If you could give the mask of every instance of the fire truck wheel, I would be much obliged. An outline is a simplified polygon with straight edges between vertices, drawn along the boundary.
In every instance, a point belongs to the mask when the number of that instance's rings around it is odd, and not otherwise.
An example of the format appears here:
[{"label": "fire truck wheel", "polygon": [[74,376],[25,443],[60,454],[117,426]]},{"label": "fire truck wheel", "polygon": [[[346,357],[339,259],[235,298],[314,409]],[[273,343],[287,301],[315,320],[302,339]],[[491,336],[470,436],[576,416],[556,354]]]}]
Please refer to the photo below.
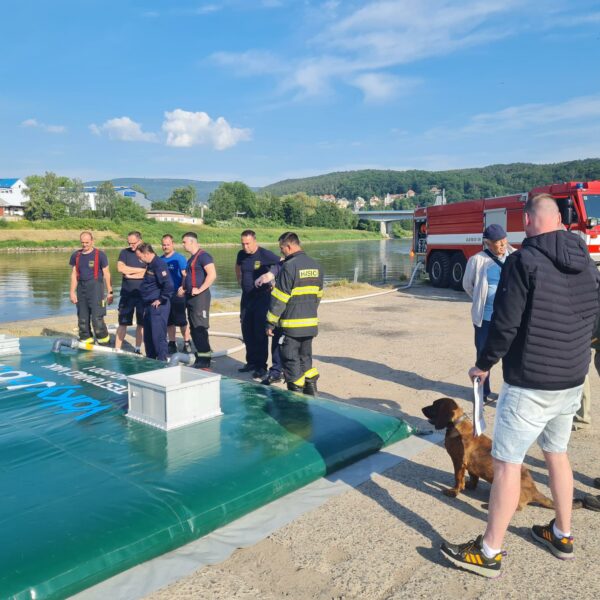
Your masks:
[{"label": "fire truck wheel", "polygon": [[430,259],[429,271],[430,281],[434,287],[445,288],[449,286],[451,273],[450,268],[450,258],[446,253],[440,252],[434,252]]},{"label": "fire truck wheel", "polygon": [[450,271],[450,287],[455,290],[459,291],[463,291],[463,287],[462,282],[464,275],[466,264],[466,260],[462,252],[456,252],[451,256]]}]

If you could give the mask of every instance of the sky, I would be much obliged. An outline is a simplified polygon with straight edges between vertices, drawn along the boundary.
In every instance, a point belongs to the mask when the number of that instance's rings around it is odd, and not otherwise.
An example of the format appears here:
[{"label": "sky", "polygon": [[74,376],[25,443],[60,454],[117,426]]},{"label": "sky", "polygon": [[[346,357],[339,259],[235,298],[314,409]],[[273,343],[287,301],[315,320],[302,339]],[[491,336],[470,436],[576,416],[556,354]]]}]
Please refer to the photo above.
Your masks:
[{"label": "sky", "polygon": [[284,179],[363,168],[444,170],[513,162],[545,163],[600,156],[600,5],[597,0],[197,0],[6,0],[3,4],[3,25],[0,46],[0,179],[49,171],[86,180],[138,177],[241,181],[258,187]]}]

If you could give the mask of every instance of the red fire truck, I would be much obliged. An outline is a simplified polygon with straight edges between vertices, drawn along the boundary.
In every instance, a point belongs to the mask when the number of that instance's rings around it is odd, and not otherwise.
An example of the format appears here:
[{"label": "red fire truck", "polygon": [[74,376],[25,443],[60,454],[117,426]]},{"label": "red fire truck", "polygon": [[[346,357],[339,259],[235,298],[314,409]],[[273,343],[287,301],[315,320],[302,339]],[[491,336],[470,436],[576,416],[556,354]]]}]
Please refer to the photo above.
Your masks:
[{"label": "red fire truck", "polygon": [[523,209],[527,198],[542,193],[547,193],[556,198],[564,226],[584,239],[595,262],[600,264],[600,181],[558,183],[536,188],[526,193],[502,197],[490,198],[418,208],[414,212],[413,252],[424,259],[426,270],[434,287],[450,287],[462,291],[462,280],[467,259],[483,249],[482,233],[487,226],[494,223],[502,225],[507,232],[508,243],[518,248],[525,237],[523,218]]}]

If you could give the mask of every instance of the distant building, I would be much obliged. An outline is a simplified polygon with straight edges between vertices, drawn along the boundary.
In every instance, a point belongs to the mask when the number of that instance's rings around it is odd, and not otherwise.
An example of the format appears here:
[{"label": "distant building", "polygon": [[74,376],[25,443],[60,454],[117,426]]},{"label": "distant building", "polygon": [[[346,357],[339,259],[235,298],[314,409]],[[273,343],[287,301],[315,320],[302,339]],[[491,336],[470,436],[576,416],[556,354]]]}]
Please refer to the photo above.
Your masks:
[{"label": "distant building", "polygon": [[350,202],[349,200],[345,198],[341,198],[336,201],[337,206],[344,209],[348,208]]},{"label": "distant building", "polygon": [[[145,209],[149,209],[151,205],[150,202],[144,194],[129,187],[121,186],[114,186],[114,191],[124,197],[131,197],[134,201]],[[85,186],[84,191],[87,197],[90,210],[96,210],[96,201],[98,186]]]},{"label": "distant building", "polygon": [[359,196],[355,199],[354,206],[354,210],[359,210],[363,209],[366,205],[366,200]]},{"label": "distant building", "polygon": [[336,198],[335,195],[329,194],[323,194],[325,195],[320,195],[319,197],[322,201],[331,202],[336,202]]},{"label": "distant building", "polygon": [[416,196],[416,192],[414,190],[410,189],[406,192],[406,198],[411,198],[415,196]]},{"label": "distant building", "polygon": [[406,198],[406,194],[391,194],[387,193],[384,199],[384,206],[388,206],[392,204],[395,200],[402,199]]},{"label": "distant building", "polygon": [[381,205],[381,199],[377,196],[372,196],[369,200],[369,205],[372,207]]},{"label": "distant building", "polygon": [[29,199],[26,193],[28,188],[22,180],[17,178],[10,178],[6,179],[0,179],[0,217],[6,218],[19,219],[24,216],[23,206]]},{"label": "distant building", "polygon": [[436,186],[432,186],[429,191],[432,195],[436,195],[440,194],[442,190],[438,187]]},{"label": "distant building", "polygon": [[148,218],[163,222],[172,222],[192,224],[200,225],[204,223],[202,218],[189,216],[177,211],[161,210],[151,210],[146,213],[147,218]]}]

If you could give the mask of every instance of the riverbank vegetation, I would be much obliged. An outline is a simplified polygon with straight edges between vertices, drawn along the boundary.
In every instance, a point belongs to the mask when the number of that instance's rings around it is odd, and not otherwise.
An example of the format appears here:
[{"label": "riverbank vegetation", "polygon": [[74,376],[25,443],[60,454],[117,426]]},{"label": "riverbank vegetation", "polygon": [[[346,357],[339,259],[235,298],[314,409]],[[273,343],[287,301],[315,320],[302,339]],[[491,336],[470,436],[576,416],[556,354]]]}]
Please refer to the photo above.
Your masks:
[{"label": "riverbank vegetation", "polygon": [[169,199],[152,202],[153,210],[172,211],[198,217],[203,214],[204,222],[202,226],[169,222],[159,222],[147,218],[146,211],[131,198],[118,194],[111,181],[102,183],[96,188],[92,202],[81,181],[49,173],[26,178],[28,200],[24,206],[25,221],[12,221],[0,220],[0,249],[46,249],[79,246],[78,236],[65,234],[66,231],[88,229],[102,234],[99,238],[104,248],[119,247],[130,230],[141,230],[146,241],[157,244],[164,233],[171,233],[176,239],[189,230],[197,231],[203,244],[238,244],[241,229],[254,229],[263,243],[275,242],[282,231],[293,229],[299,233],[304,241],[332,241],[380,238],[377,224],[359,224],[358,218],[352,211],[303,193],[279,197],[272,194],[258,194],[241,182],[224,183],[211,193],[208,207],[202,206],[197,202],[195,189],[191,186],[174,189]]},{"label": "riverbank vegetation", "polygon": [[[79,247],[79,232],[85,230],[97,231],[98,245],[104,248],[119,248],[124,246],[127,233],[133,230],[140,230],[145,240],[153,244],[160,244],[161,236],[170,232],[178,242],[185,231],[197,231],[201,245],[226,244],[239,244],[240,232],[248,227],[254,229],[261,243],[276,243],[279,236],[287,228],[283,225],[277,226],[256,225],[248,220],[238,219],[230,221],[227,227],[158,222],[150,219],[117,222],[106,219],[78,218],[69,218],[58,221],[48,220],[32,222],[27,221],[5,222],[0,229],[0,250],[29,249],[51,249]],[[369,231],[349,230],[334,230],[316,227],[306,228],[294,228],[303,242],[380,239],[380,235]]]}]

